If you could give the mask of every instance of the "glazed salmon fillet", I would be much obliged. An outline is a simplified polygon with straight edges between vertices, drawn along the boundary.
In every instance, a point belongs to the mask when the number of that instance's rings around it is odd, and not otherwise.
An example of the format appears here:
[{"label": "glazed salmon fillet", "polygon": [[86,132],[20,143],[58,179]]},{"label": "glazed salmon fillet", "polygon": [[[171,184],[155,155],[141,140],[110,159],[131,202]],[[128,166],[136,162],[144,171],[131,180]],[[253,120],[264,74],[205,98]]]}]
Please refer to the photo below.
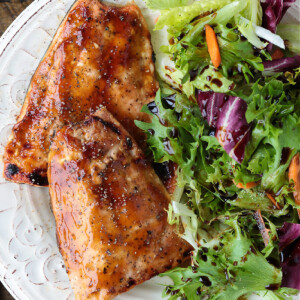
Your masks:
[{"label": "glazed salmon fillet", "polygon": [[132,137],[104,107],[85,121],[74,126],[66,126],[57,133],[50,150],[48,176],[53,211],[55,216],[59,248],[65,262],[66,268],[76,299],[111,299],[158,274],[178,265],[187,257],[190,246],[176,234],[176,227],[168,224],[166,210],[170,202],[170,196],[157,176]]},{"label": "glazed salmon fillet", "polygon": [[133,123],[135,119],[149,122],[149,117],[145,114],[140,112],[143,105],[153,101],[158,86],[154,73],[153,55],[149,30],[140,10],[134,3],[123,6],[108,6],[97,0],[79,0],[73,6],[59,28],[45,56],[39,65],[31,81],[22,110],[13,129],[4,154],[4,177],[8,180],[16,182],[43,186],[48,185],[47,174],[47,164],[49,148],[56,131],[68,124],[81,121],[97,110],[100,105],[104,105],[130,133],[143,148],[145,146],[144,135]]}]

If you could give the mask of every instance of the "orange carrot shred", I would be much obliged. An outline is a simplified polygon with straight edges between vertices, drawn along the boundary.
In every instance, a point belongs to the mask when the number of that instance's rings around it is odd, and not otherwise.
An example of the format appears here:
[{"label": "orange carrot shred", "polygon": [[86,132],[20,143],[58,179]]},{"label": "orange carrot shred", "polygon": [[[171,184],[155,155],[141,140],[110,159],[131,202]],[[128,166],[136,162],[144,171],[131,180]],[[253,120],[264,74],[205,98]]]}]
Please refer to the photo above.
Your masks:
[{"label": "orange carrot shred", "polygon": [[266,193],[266,194],[269,199],[277,209],[281,209],[281,208],[278,203],[275,199],[270,193]]},{"label": "orange carrot shred", "polygon": [[211,60],[215,68],[217,68],[220,66],[221,62],[221,56],[219,47],[216,34],[215,33],[212,27],[207,24],[206,23],[205,28],[206,38],[208,50]]},{"label": "orange carrot shred", "polygon": [[250,189],[258,185],[260,183],[258,182],[249,182],[245,185],[242,183],[240,182],[236,184],[237,187],[241,189]]},{"label": "orange carrot shred", "polygon": [[[293,180],[294,184],[294,188],[295,190],[294,195],[295,203],[298,205],[300,205],[300,160],[299,153],[293,157],[293,158],[290,164],[288,174],[289,180]],[[300,220],[300,209],[297,209],[299,218]]]}]

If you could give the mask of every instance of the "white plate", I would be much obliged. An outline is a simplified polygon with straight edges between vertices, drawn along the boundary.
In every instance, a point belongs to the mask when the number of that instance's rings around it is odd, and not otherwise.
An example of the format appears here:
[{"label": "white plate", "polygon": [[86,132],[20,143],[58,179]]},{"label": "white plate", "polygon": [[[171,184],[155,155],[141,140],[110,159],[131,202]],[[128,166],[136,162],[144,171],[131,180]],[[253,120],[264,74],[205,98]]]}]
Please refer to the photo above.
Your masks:
[{"label": "white plate", "polygon": [[[0,175],[0,275],[0,279],[15,298],[24,300],[35,299],[58,300],[75,299],[70,286],[56,242],[54,219],[50,209],[48,189],[6,182]],[[0,39],[0,155],[4,154],[3,150],[16,118],[21,108],[31,77],[48,47],[60,23],[72,4],[74,0],[36,0],[18,17]],[[163,287],[157,283],[167,283],[167,279],[155,278],[116,298],[127,300],[142,299],[147,300],[160,299]],[[153,26],[156,15],[148,10],[142,0],[138,0],[137,3],[141,8],[151,30]],[[157,33],[152,35],[154,48],[158,53]],[[111,0],[107,2],[123,3],[127,0]],[[0,166],[0,173],[2,174],[3,165],[1,161]]]}]

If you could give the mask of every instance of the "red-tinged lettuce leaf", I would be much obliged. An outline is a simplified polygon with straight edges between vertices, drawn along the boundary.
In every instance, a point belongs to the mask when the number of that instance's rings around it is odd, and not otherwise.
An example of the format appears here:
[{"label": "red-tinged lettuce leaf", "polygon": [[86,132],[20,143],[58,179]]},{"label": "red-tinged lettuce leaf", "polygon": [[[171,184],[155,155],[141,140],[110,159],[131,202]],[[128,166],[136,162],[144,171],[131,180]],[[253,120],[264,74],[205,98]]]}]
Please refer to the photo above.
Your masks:
[{"label": "red-tinged lettuce leaf", "polygon": [[[269,30],[274,33],[276,33],[276,30],[277,26],[285,14],[288,8],[291,7],[296,0],[261,0],[261,5],[263,9],[263,21],[262,23],[263,27]],[[268,44],[267,49],[269,52],[272,51],[272,44]]]},{"label": "red-tinged lettuce leaf", "polygon": [[277,22],[275,13],[271,6],[270,8],[269,6],[266,10],[264,10],[263,20],[263,24],[265,28],[269,29],[270,31],[274,33],[276,32]]},{"label": "red-tinged lettuce leaf", "polygon": [[278,229],[279,245],[279,251],[283,251],[283,249],[298,238],[300,237],[300,224],[288,223],[286,221],[280,229]]},{"label": "red-tinged lettuce leaf", "polygon": [[240,163],[242,162],[244,158],[245,150],[246,146],[249,141],[251,132],[251,125],[247,123],[245,115],[247,108],[247,103],[240,98],[230,96],[226,103],[224,105],[221,113],[217,123],[216,137],[227,153],[236,161]]},{"label": "red-tinged lettuce leaf", "polygon": [[242,99],[238,97],[228,96],[222,93],[206,92],[197,91],[197,101],[203,117],[208,121],[209,126],[215,129],[215,135],[221,145],[230,156],[232,158],[239,163],[243,162],[246,146],[249,141],[251,133],[251,124],[248,124],[245,116],[247,108],[247,103]]},{"label": "red-tinged lettuce leaf", "polygon": [[212,92],[198,92],[198,99],[197,97],[198,102],[202,115],[207,121],[210,127],[215,128],[216,128],[219,114],[220,114],[220,111],[225,103],[225,94],[220,93],[216,93],[211,91]]},{"label": "red-tinged lettuce leaf", "polygon": [[299,67],[300,67],[300,55],[296,55],[298,56],[283,58],[270,61],[263,62],[264,68],[264,72],[269,73],[275,73],[280,72],[291,71]]},{"label": "red-tinged lettuce leaf", "polygon": [[[267,28],[267,29],[271,30],[272,26],[271,28],[270,21],[275,22],[277,26],[289,8],[291,7],[296,0],[261,0],[261,5],[263,9],[263,27]],[[270,13],[271,9],[273,13],[272,12],[273,17],[270,19],[271,14]],[[271,31],[275,34],[276,29],[275,27],[275,31]]]},{"label": "red-tinged lettuce leaf", "polygon": [[279,245],[279,250],[281,253],[281,264],[283,276],[282,281],[282,287],[286,287],[300,290],[300,224],[287,223],[285,222],[282,227],[278,229]]}]

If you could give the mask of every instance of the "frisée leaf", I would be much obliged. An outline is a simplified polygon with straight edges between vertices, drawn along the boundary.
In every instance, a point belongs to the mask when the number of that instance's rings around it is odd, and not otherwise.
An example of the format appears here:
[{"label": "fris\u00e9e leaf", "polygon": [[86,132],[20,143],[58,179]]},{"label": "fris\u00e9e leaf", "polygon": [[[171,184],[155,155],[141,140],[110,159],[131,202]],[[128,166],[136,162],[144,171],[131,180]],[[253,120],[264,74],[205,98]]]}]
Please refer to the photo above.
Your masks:
[{"label": "fris\u00e9e leaf", "polygon": [[189,300],[196,299],[237,299],[242,296],[247,296],[256,291],[263,291],[267,292],[266,288],[270,286],[279,286],[281,281],[281,272],[269,263],[255,248],[251,241],[239,225],[237,219],[231,218],[225,222],[229,227],[215,244],[214,248],[209,248],[204,245],[198,250],[195,256],[193,266],[186,268],[177,268],[160,275],[163,276],[168,276],[173,280],[173,284],[166,289],[165,295],[172,299],[177,299],[181,297]]}]

